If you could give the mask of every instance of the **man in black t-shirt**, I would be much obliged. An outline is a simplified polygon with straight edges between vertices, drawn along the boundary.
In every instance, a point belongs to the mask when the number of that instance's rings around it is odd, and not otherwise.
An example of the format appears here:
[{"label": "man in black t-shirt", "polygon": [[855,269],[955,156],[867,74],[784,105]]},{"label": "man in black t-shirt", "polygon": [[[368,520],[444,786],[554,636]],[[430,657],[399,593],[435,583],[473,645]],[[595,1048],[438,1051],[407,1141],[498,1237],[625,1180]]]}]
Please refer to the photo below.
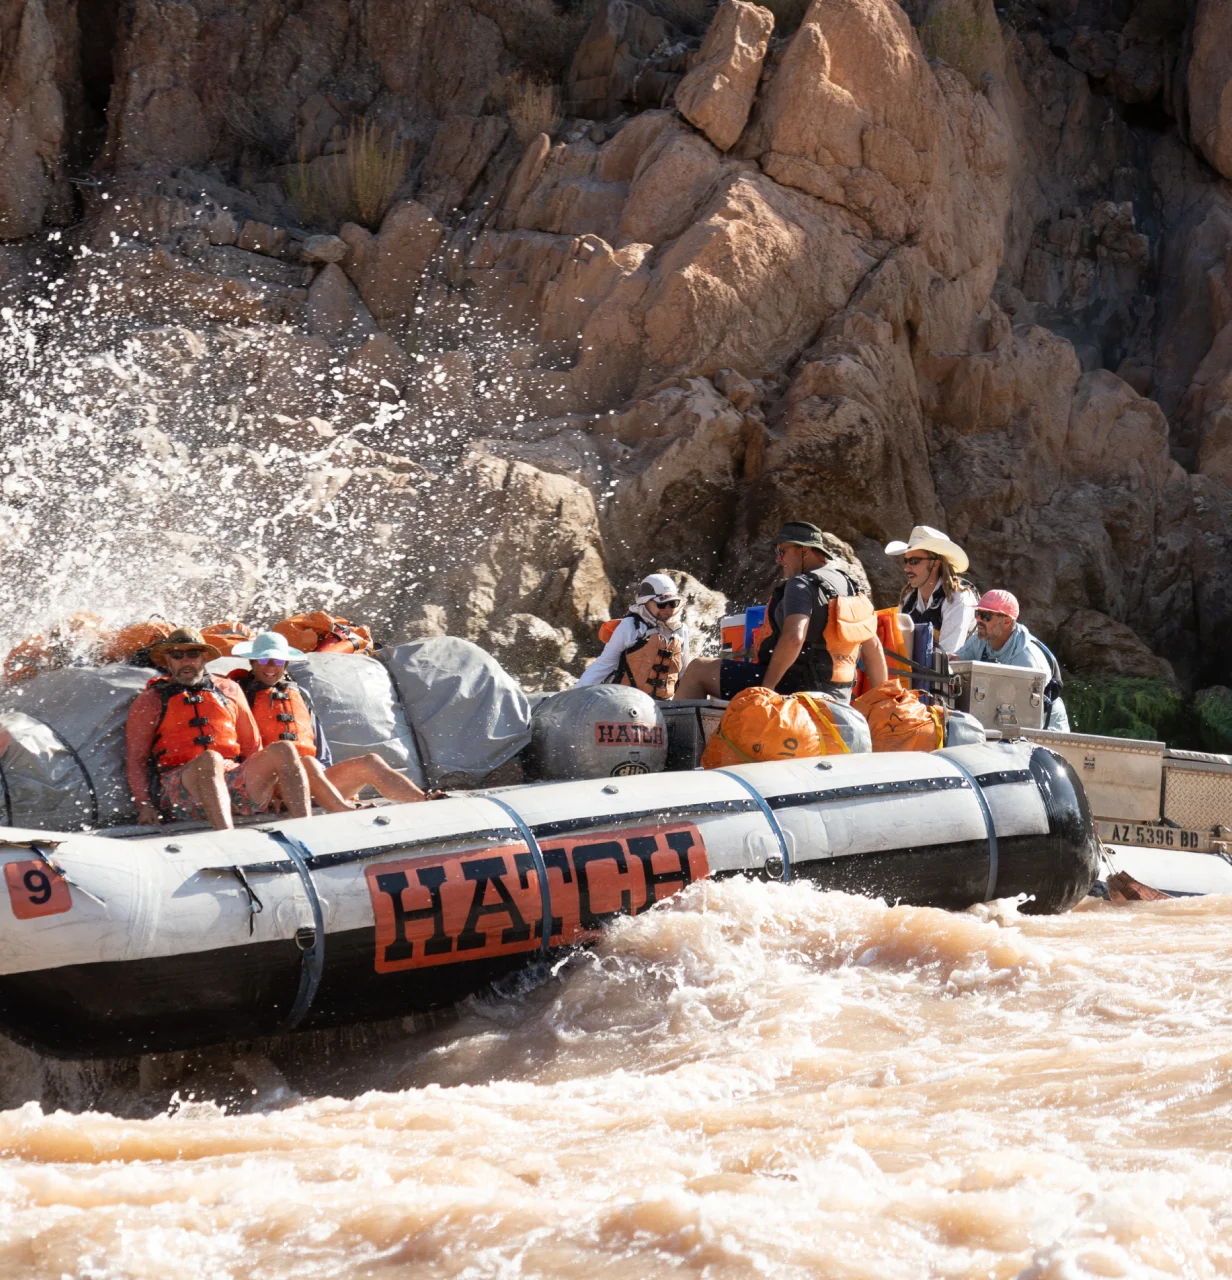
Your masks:
[{"label": "man in black t-shirt", "polygon": [[[784,578],[772,597],[767,611],[772,633],[760,646],[756,663],[723,659],[696,659],[687,666],[676,688],[675,699],[718,697],[728,700],[747,687],[763,687],[786,694],[804,691],[828,693],[843,701],[850,701],[856,655],[852,653],[831,654],[824,638],[830,600],[863,594],[854,578],[837,561],[831,562],[820,528],[807,522],[786,522],[775,540],[775,556]],[[862,643],[858,652],[872,686],[884,683],[888,676],[881,642],[874,637]]]}]

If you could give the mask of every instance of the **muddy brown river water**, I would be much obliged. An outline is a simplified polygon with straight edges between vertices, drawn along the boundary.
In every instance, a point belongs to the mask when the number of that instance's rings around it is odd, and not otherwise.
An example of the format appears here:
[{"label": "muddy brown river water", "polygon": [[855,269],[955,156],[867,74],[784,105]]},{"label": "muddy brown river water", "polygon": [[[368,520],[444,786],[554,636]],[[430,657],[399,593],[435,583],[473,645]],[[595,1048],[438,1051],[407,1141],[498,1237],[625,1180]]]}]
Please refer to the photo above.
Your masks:
[{"label": "muddy brown river water", "polygon": [[963,914],[897,907],[797,886],[702,883],[648,915],[616,925],[602,944],[531,988],[470,1004],[456,1021],[333,1062],[332,1088],[312,1097],[262,1085],[243,1110],[196,1096],[148,1119],[44,1111],[35,1103],[0,1114],[0,1275],[107,1278],[442,1277],[868,1277],[1045,1277],[1232,1276],[1232,897],[1115,907],[1091,902],[1065,917],[1025,918],[1005,903]]}]

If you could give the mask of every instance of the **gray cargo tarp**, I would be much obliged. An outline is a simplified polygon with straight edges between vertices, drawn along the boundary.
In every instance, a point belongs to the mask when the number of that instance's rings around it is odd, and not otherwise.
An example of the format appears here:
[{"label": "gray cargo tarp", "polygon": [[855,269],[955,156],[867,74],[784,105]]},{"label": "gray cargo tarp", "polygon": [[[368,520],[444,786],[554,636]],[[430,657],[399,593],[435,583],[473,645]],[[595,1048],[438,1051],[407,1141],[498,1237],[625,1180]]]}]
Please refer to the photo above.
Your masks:
[{"label": "gray cargo tarp", "polygon": [[412,724],[430,786],[474,786],[499,767],[511,761],[530,741],[530,706],[519,684],[486,651],[458,637],[440,636],[412,642],[379,651],[379,658],[388,666]]},{"label": "gray cargo tarp", "polygon": [[290,662],[291,676],[307,693],[320,720],[335,761],[343,761],[372,751],[420,786],[424,785],[424,775],[412,732],[386,666],[371,657],[356,654],[330,653],[308,655]]},{"label": "gray cargo tarp", "polygon": [[132,700],[157,673],[150,670],[117,665],[98,668],[69,668],[48,672],[4,690],[0,697],[0,724],[11,738],[0,757],[3,784],[8,794],[3,819],[16,826],[41,827],[54,830],[130,823],[136,820],[135,804],[126,780],[124,723]]}]

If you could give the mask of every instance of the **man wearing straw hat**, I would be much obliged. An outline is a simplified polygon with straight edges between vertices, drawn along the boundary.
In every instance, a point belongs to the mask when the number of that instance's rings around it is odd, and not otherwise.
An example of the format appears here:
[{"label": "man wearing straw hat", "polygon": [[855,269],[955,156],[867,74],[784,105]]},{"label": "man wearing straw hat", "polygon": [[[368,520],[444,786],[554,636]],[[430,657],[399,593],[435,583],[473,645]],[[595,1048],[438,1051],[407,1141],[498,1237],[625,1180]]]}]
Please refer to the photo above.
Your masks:
[{"label": "man wearing straw hat", "polygon": [[884,548],[887,556],[902,557],[906,580],[898,609],[918,625],[926,623],[932,626],[937,647],[947,653],[955,653],[974,630],[977,593],[961,575],[967,570],[969,562],[965,552],[942,532],[929,526],[914,527],[907,542],[893,541]]},{"label": "man wearing straw hat", "polygon": [[167,673],[151,681],[130,707],[126,727],[127,775],[142,824],[156,825],[160,820],[207,820],[216,831],[233,827],[233,813],[249,817],[267,810],[276,789],[290,817],[310,816],[308,777],[293,744],[282,742],[263,749],[257,726],[242,692],[231,680],[207,674],[206,663],[221,655],[195,628],[179,628],[149,648],[150,659]]}]

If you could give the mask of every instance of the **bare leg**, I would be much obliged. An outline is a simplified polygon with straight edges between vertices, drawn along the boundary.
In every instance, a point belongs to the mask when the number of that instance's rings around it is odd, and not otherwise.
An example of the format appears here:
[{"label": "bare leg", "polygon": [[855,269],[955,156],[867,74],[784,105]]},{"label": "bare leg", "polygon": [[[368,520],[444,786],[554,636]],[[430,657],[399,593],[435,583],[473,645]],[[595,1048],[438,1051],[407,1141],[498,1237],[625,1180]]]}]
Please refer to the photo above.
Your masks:
[{"label": "bare leg", "polygon": [[302,762],[307,778],[312,801],[330,813],[350,811],[354,806],[348,802],[351,797],[342,794],[318,759],[314,757],[302,757]]},{"label": "bare leg", "polygon": [[224,762],[219,754],[211,750],[206,750],[185,767],[181,776],[185,790],[204,811],[211,826],[216,830],[224,830],[233,828],[230,796],[226,788]]},{"label": "bare leg", "polygon": [[699,658],[691,661],[682,673],[672,700],[697,699],[707,697],[718,698],[720,693],[720,658]]},{"label": "bare leg", "polygon": [[366,784],[374,787],[384,798],[400,803],[418,802],[425,799],[424,791],[391,767],[374,752],[337,763],[324,772],[324,776],[346,800],[353,800]]},{"label": "bare leg", "polygon": [[288,814],[292,817],[305,817],[310,815],[309,786],[307,775],[297,750],[290,742],[277,742],[260,751],[245,762],[245,783],[249,795],[258,811],[264,808],[277,786]]}]

